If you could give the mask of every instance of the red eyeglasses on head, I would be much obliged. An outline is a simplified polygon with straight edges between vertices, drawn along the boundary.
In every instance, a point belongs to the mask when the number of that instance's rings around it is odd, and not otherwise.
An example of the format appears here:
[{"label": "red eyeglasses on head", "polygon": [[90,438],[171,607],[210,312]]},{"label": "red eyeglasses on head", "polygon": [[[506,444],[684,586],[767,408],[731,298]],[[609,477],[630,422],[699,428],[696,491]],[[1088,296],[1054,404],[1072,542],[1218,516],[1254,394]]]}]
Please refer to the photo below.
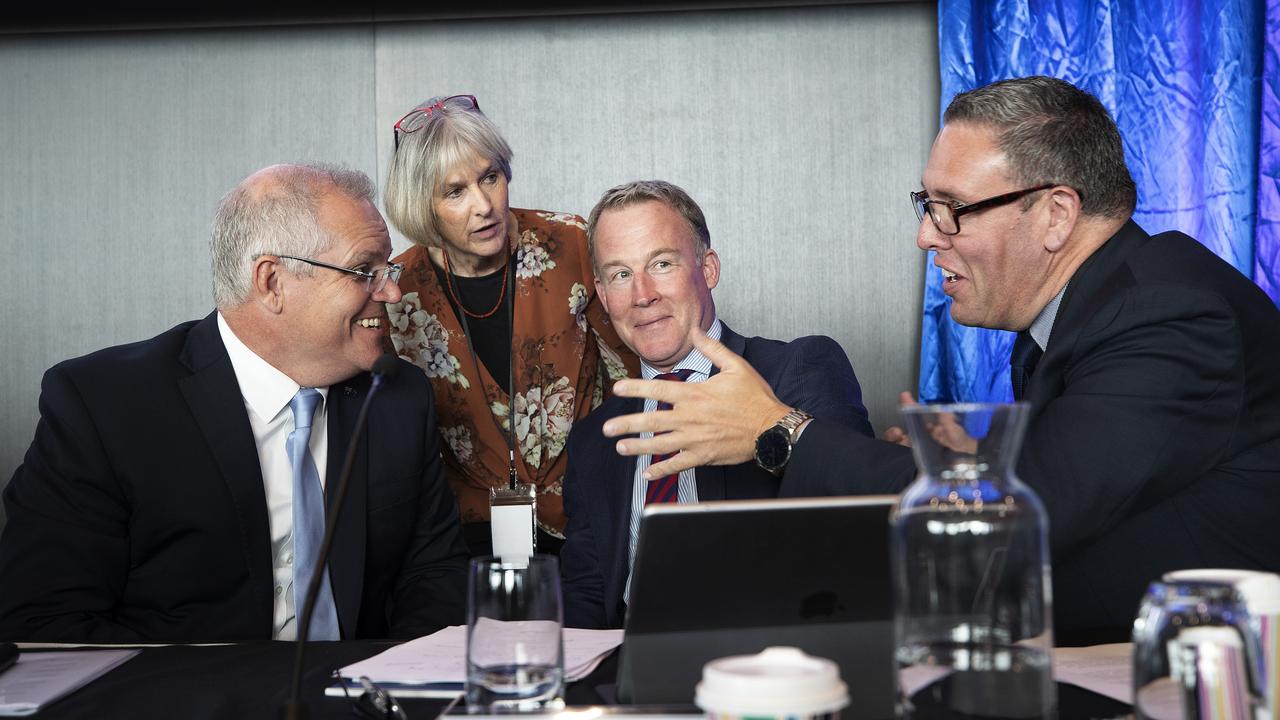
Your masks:
[{"label": "red eyeglasses on head", "polygon": [[463,111],[479,110],[478,101],[474,95],[453,95],[426,106],[421,106],[414,108],[397,121],[393,127],[394,143],[397,150],[402,135],[416,132],[425,127],[435,111],[443,111],[446,107]]}]

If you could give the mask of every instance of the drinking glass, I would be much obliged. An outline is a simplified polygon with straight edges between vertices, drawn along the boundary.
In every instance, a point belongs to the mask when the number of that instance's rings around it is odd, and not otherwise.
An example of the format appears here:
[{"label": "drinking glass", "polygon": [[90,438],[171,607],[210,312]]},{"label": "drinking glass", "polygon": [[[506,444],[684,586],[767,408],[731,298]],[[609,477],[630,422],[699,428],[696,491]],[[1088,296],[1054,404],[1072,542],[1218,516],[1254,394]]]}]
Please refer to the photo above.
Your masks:
[{"label": "drinking glass", "polygon": [[562,604],[557,557],[545,555],[533,555],[526,557],[507,558],[487,557],[473,559],[470,565],[467,612],[467,667],[466,698],[469,711],[492,713],[561,709],[564,682],[562,634]]},{"label": "drinking glass", "polygon": [[1259,705],[1257,668],[1251,669],[1248,659],[1258,655],[1249,627],[1249,617],[1242,598],[1230,584],[1204,581],[1158,581],[1150,584],[1141,604],[1133,628],[1133,672],[1135,716],[1140,720],[1252,720]]}]

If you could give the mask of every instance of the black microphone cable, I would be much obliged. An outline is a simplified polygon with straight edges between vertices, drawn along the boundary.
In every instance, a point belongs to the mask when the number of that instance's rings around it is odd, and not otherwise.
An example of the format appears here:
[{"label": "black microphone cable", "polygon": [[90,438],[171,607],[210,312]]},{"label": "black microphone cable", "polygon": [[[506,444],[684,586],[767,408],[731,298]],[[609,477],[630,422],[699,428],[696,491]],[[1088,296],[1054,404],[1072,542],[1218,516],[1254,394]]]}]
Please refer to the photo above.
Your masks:
[{"label": "black microphone cable", "polygon": [[332,496],[333,500],[327,512],[325,531],[313,574],[306,593],[302,612],[298,615],[296,649],[289,698],[282,710],[282,717],[286,720],[306,720],[309,714],[306,705],[300,698],[305,649],[311,620],[334,537],[334,533],[347,490],[355,456],[355,452],[366,423],[368,411],[374,396],[382,385],[395,379],[401,369],[401,365],[396,355],[384,352],[375,362],[371,371],[372,379],[369,391],[356,419],[355,429],[349,444],[340,476]]}]

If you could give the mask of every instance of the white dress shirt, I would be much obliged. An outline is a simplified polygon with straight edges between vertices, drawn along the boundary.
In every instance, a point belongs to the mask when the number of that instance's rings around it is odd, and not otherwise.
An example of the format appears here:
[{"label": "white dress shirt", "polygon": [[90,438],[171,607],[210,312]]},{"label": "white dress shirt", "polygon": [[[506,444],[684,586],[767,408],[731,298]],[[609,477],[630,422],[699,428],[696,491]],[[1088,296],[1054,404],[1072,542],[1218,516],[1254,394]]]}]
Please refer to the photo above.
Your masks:
[{"label": "white dress shirt", "polygon": [[[633,566],[640,527],[641,516],[644,508],[648,481],[643,477],[652,462],[652,455],[637,456],[636,470],[633,480],[633,488],[629,540],[629,566]],[[673,367],[671,371],[687,369],[692,371],[685,381],[690,384],[707,381],[714,366],[712,362],[695,348]],[[678,503],[698,503],[695,469],[691,468],[680,472],[678,480]],[[707,337],[719,341],[722,334],[722,324],[716,317],[707,332]],[[641,370],[643,379],[652,379],[663,372],[641,361]],[[654,412],[657,408],[657,400],[645,399],[644,412]],[[624,600],[629,602],[630,578],[629,574],[624,590]],[[642,433],[639,437],[650,438],[653,433]]]},{"label": "white dress shirt", "polygon": [[[221,337],[229,355],[240,388],[255,440],[267,501],[273,564],[274,588],[273,637],[282,640],[296,639],[296,628],[293,585],[292,493],[293,475],[286,448],[287,438],[294,428],[293,414],[288,405],[301,386],[250,350],[234,333],[219,312],[217,320]],[[323,396],[313,418],[309,447],[323,488],[326,479],[327,453],[327,388],[316,388]]]}]

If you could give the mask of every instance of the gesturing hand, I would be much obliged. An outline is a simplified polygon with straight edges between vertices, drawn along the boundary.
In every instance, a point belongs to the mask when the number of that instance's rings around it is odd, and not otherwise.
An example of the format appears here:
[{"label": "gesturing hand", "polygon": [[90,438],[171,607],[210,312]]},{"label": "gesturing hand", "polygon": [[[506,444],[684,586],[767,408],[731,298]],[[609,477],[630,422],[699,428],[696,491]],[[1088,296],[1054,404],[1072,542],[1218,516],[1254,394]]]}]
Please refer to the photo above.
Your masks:
[{"label": "gesturing hand", "polygon": [[695,327],[691,334],[694,346],[721,371],[703,383],[681,383],[656,380],[623,380],[616,383],[612,392],[618,396],[648,398],[671,404],[671,410],[626,415],[611,419],[604,426],[604,435],[614,437],[649,432],[656,433],[652,438],[625,438],[616,443],[617,452],[622,455],[655,455],[676,452],[670,459],[650,466],[644,475],[649,480],[698,466],[737,464],[754,458],[756,436],[785,416],[790,408],[779,401],[763,378],[743,359]]}]

